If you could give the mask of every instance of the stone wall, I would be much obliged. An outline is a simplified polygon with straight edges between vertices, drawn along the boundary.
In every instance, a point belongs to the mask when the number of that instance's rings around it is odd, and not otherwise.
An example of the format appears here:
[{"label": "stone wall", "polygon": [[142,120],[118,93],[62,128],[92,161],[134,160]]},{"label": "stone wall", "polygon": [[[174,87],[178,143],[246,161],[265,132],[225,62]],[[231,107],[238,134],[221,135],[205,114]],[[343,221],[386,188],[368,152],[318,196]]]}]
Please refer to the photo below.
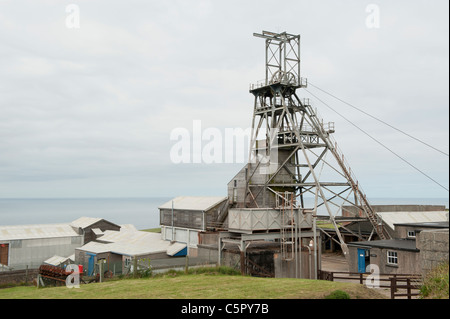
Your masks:
[{"label": "stone wall", "polygon": [[9,284],[13,283],[18,284],[23,282],[27,282],[29,283],[36,279],[39,272],[39,270],[37,269],[32,269],[24,270],[26,269],[22,270],[17,270],[0,272],[0,285],[5,284]]},{"label": "stone wall", "polygon": [[416,238],[417,242],[417,248],[420,249],[420,257],[422,272],[426,272],[444,261],[448,262],[449,258],[449,232],[448,228],[443,230],[426,230],[422,231],[418,234]]}]

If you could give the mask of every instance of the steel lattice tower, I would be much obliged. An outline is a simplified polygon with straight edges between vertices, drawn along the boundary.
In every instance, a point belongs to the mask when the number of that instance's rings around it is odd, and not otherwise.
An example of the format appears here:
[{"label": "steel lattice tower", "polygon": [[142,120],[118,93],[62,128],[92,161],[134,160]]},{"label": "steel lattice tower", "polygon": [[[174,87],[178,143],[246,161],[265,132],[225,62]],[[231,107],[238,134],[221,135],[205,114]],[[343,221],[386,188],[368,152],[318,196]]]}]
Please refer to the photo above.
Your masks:
[{"label": "steel lattice tower", "polygon": [[[307,99],[301,99],[297,94],[298,90],[307,86],[307,80],[300,77],[300,35],[264,31],[253,36],[265,39],[265,79],[249,86],[254,98],[254,106],[249,161],[240,173],[241,179],[234,183],[231,195],[234,207],[259,208],[263,207],[278,208],[289,206],[316,214],[318,210],[326,211],[334,227],[344,254],[347,255],[348,250],[335,219],[338,214],[351,207],[362,217],[370,220],[374,230],[382,240],[389,237],[379,223],[359,184],[332,136],[334,132],[334,123],[330,122],[324,123]],[[314,198],[314,204],[308,208],[305,200],[308,195]]]}]

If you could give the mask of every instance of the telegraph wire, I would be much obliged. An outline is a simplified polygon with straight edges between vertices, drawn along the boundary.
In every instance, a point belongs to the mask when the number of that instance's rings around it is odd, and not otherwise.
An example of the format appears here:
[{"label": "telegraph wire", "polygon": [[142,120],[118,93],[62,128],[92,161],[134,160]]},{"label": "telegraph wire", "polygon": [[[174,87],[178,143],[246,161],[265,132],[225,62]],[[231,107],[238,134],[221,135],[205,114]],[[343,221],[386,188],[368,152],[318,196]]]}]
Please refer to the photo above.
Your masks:
[{"label": "telegraph wire", "polygon": [[444,152],[445,151],[440,150],[433,146],[409,134],[380,119],[355,106],[326,91],[322,89],[308,81],[308,85],[310,85],[328,95],[347,105],[368,116],[376,120],[397,131],[431,148],[438,152],[442,153],[444,155],[449,156],[449,154]]},{"label": "telegraph wire", "polygon": [[326,103],[316,96],[309,91],[308,89],[304,88],[304,90],[314,97],[316,99],[322,103],[328,108],[334,112],[345,120],[353,126],[373,140],[381,146],[400,159],[414,169],[438,185],[442,188],[449,192],[449,189],[444,186],[412,164],[408,161],[399,155],[382,143],[368,133],[352,122],[344,116],[335,110]]}]

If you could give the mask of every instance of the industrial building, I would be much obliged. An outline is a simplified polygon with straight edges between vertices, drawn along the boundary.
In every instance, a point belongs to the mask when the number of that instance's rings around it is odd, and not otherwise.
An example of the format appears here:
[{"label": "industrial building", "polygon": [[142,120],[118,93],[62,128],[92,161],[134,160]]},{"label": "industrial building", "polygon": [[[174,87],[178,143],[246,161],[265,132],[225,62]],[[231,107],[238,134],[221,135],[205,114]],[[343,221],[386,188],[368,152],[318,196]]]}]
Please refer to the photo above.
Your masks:
[{"label": "industrial building", "polygon": [[404,234],[399,234],[399,230],[398,226],[402,224],[412,224],[412,225],[417,223],[421,224],[425,223],[442,222],[448,222],[448,211],[443,210],[441,211],[413,211],[391,212],[382,212],[376,213],[380,221],[385,227],[385,228],[390,234],[392,238],[405,238],[408,237]]},{"label": "industrial building", "polygon": [[[311,105],[309,100],[299,97],[298,92],[308,87],[308,81],[300,76],[300,35],[264,31],[252,35],[265,40],[265,79],[250,85],[249,92],[254,97],[251,139],[248,163],[234,176],[228,185],[229,207],[225,231],[220,232],[218,242],[218,259],[220,264],[239,265],[243,273],[281,277],[316,278],[321,262],[321,232],[317,230],[316,223],[319,209],[325,212],[333,228],[342,251],[347,257],[348,248],[336,220],[344,205],[353,207],[361,218],[369,222],[370,228],[382,239],[390,237],[378,222],[367,198],[333,137],[335,126],[333,122],[325,122]],[[307,204],[307,197],[312,197],[314,202]]]},{"label": "industrial building", "polygon": [[31,269],[36,268],[47,261],[47,263],[54,263],[61,258],[63,259],[74,254],[75,249],[82,246],[96,238],[96,234],[109,230],[119,230],[120,226],[110,222],[101,218],[81,217],[69,223],[51,224],[19,225],[9,226],[0,226],[0,270],[18,270],[27,268]]},{"label": "industrial building", "polygon": [[199,241],[200,235],[211,229],[215,229],[222,224],[223,218],[227,217],[228,205],[227,197],[209,197],[179,196],[165,203],[159,207],[160,213],[161,236],[163,240],[174,241],[185,244],[186,251],[191,256],[196,256],[197,250],[197,245],[202,241]]},{"label": "industrial building", "polygon": [[45,260],[56,255],[61,256],[68,256],[72,254],[76,248],[83,245],[83,234],[68,224],[39,224],[34,225],[0,226],[0,271],[14,269],[14,270],[38,268]]},{"label": "industrial building", "polygon": [[[372,208],[375,213],[378,224],[382,225],[386,232],[392,238],[402,238],[396,232],[394,224],[403,223],[428,222],[439,222],[448,220],[448,213],[443,205],[371,205]],[[335,218],[336,223],[339,227],[342,238],[345,243],[357,241],[367,241],[380,239],[369,221],[359,215],[355,207],[343,207],[341,216]],[[341,251],[339,239],[334,228],[326,227],[318,227],[323,235],[322,250],[328,252],[332,252]],[[327,216],[318,216],[319,220],[327,220]]]},{"label": "industrial building", "polygon": [[[325,122],[311,105],[309,99],[300,98],[297,92],[308,87],[308,81],[300,76],[300,35],[264,31],[253,35],[265,40],[265,79],[250,85],[249,92],[253,97],[253,112],[248,163],[227,183],[227,198],[198,198],[178,197],[159,207],[163,239],[187,244],[189,254],[241,269],[241,273],[271,277],[316,278],[321,265],[322,237],[327,238],[329,243],[336,243],[350,264],[354,261],[354,248],[365,243],[369,246],[373,242],[373,250],[377,244],[397,243],[395,230],[390,220],[395,217],[378,211],[400,209],[386,206],[376,208],[372,206],[333,136],[336,130],[334,122]],[[400,241],[399,250],[417,252],[417,248],[410,242]],[[331,230],[318,229],[319,210],[326,213],[320,219],[331,226]],[[439,209],[428,207],[424,210],[417,206],[418,211]],[[313,202],[307,201],[312,196]]]},{"label": "industrial building", "polygon": [[102,260],[105,262],[105,269],[110,271],[114,274],[123,274],[132,271],[133,261],[135,258],[151,260],[161,258],[166,258],[170,248],[180,251],[184,248],[179,245],[174,246],[168,241],[162,240],[160,234],[141,231],[136,230],[134,227],[122,227],[120,231],[110,230],[97,234],[97,238],[82,246],[75,249],[75,263],[83,265],[87,275],[92,275],[95,269],[95,265]]},{"label": "industrial building", "polygon": [[[396,216],[390,219],[391,223],[394,219],[406,221],[411,221],[411,219],[425,219],[427,221],[417,222],[404,222],[392,224],[395,236],[393,239],[385,240],[360,241],[348,243],[349,251],[349,270],[352,272],[358,272],[362,273],[366,272],[366,267],[370,264],[377,265],[380,273],[387,274],[421,274],[425,264],[434,259],[433,254],[424,252],[437,250],[445,253],[435,260],[440,261],[448,260],[448,232],[449,224],[448,219],[437,221],[429,221],[432,219],[438,219],[439,212],[414,212],[413,217],[409,214],[404,212],[397,212],[389,214]],[[431,238],[426,241],[424,239],[420,240],[422,231],[425,239],[425,234],[430,231],[439,231],[440,235],[444,234],[441,239]],[[426,215],[433,216],[427,218]]]}]

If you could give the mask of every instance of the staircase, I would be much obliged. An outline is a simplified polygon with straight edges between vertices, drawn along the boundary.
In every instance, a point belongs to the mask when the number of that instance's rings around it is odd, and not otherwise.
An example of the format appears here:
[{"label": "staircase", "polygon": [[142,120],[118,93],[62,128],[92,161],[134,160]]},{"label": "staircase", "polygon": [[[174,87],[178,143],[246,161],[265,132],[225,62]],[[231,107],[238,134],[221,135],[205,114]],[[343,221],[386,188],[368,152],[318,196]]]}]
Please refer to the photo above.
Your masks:
[{"label": "staircase", "polygon": [[360,205],[358,207],[368,219],[377,233],[380,239],[390,239],[389,235],[384,229],[382,224],[378,223],[377,217],[369,203],[355,176],[352,172],[350,167],[346,161],[342,152],[339,148],[336,142],[328,130],[324,130],[323,121],[319,120],[317,114],[311,106],[312,105],[304,105],[307,112],[316,130],[327,145],[328,149],[331,151],[342,170],[343,173],[350,184],[356,197],[357,201],[355,204]]}]

